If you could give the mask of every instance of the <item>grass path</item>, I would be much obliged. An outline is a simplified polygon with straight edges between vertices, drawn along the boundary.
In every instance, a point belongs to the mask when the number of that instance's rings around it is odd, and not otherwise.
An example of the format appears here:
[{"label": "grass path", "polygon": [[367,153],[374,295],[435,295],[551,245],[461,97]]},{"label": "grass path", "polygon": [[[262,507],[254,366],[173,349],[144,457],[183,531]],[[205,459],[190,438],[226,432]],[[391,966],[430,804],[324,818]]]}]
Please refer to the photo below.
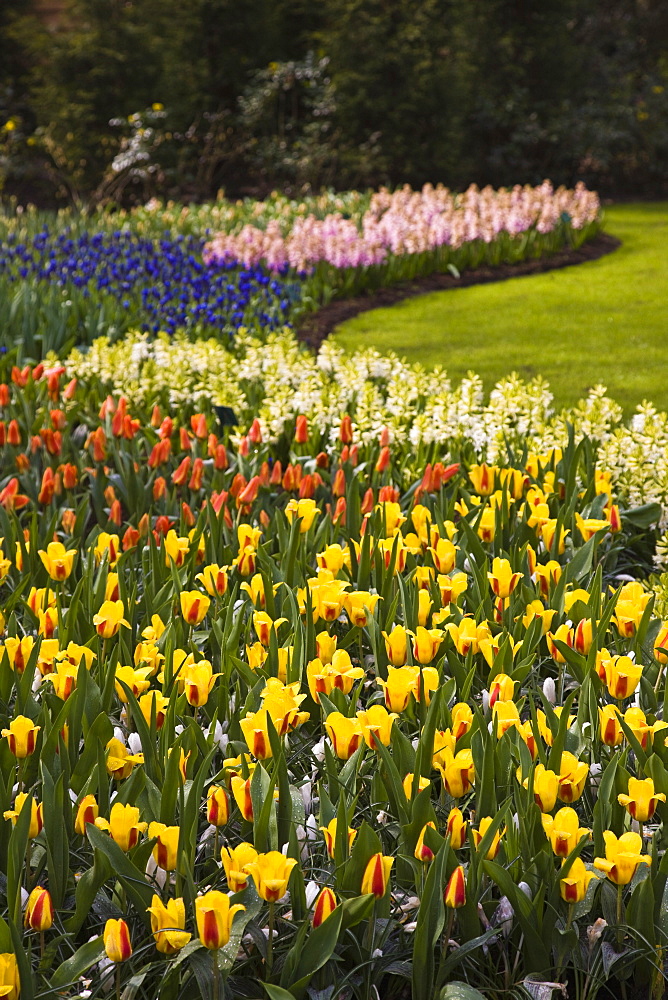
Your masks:
[{"label": "grass path", "polygon": [[488,391],[499,378],[514,370],[527,379],[540,373],[550,382],[557,406],[574,404],[592,386],[601,382],[629,414],[642,399],[650,399],[661,409],[668,409],[668,202],[617,205],[606,210],[605,229],[623,242],[620,249],[596,261],[539,275],[420,296],[389,307],[365,312],[338,327],[334,334],[337,343],[348,349],[371,345],[381,351],[391,350],[429,367],[441,363],[456,380],[472,369],[480,374]]}]

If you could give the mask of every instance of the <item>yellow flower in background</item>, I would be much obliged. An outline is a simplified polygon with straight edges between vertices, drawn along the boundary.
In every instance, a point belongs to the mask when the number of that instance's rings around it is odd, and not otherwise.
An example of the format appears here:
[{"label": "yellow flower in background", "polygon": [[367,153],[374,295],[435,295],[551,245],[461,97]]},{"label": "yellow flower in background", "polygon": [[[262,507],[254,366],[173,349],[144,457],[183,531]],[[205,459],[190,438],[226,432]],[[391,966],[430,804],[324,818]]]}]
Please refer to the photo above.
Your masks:
[{"label": "yellow flower in background", "polygon": [[426,830],[430,828],[436,830],[436,824],[432,821],[428,821],[422,829],[419,835],[414,852],[414,857],[418,860],[424,863],[430,863],[434,858],[434,853],[430,847],[425,843]]},{"label": "yellow flower in background", "polygon": [[457,650],[462,656],[466,656],[469,650],[474,654],[480,650],[480,640],[491,638],[491,632],[486,622],[478,624],[472,617],[464,617],[459,624],[449,623],[445,625],[445,631],[449,632]]},{"label": "yellow flower in background", "polygon": [[445,608],[451,603],[457,603],[459,596],[468,589],[468,578],[465,572],[456,572],[450,575],[444,574],[438,574],[436,581],[440,594],[443,607]]},{"label": "yellow flower in background", "polygon": [[469,477],[475,491],[482,496],[487,496],[493,492],[495,484],[495,480],[498,474],[499,470],[497,466],[490,466],[485,463],[472,465],[469,471]]},{"label": "yellow flower in background", "polygon": [[182,674],[183,687],[187,701],[191,706],[198,707],[207,703],[214,684],[220,675],[214,674],[210,661],[202,660],[184,667]]},{"label": "yellow flower in background", "polygon": [[416,630],[413,645],[413,654],[418,663],[426,665],[432,662],[436,656],[440,648],[445,633],[439,629],[428,629],[420,625]]},{"label": "yellow flower in background", "polygon": [[38,554],[45,568],[51,579],[61,582],[70,576],[77,553],[76,549],[66,550],[64,545],[59,542],[50,542],[47,546],[46,550],[39,550]]},{"label": "yellow flower in background", "polygon": [[99,814],[99,807],[94,795],[88,794],[79,802],[75,819],[75,832],[82,836],[86,835],[86,825],[90,823],[94,824]]},{"label": "yellow flower in background", "polygon": [[454,798],[460,798],[470,790],[475,780],[475,772],[471,749],[464,749],[455,754],[446,747],[439,756],[440,760],[434,762],[441,775],[445,790]]},{"label": "yellow flower in background", "polygon": [[292,499],[287,504],[285,510],[285,514],[290,524],[296,519],[301,519],[300,528],[300,533],[305,533],[309,530],[318,514],[321,513],[314,500],[310,499]]},{"label": "yellow flower in background", "polygon": [[[540,763],[535,766],[534,773],[533,793],[535,802],[537,803],[542,813],[547,813],[551,812],[556,803],[559,784],[559,777],[554,771],[547,769]],[[525,778],[522,783],[524,788],[528,788],[529,782],[529,778]]]},{"label": "yellow flower in background", "polygon": [[[541,537],[546,549],[548,553],[551,552],[555,543],[555,538],[557,529],[558,519],[549,518],[542,524],[541,531]],[[557,543],[557,552],[560,556],[564,553],[566,536],[570,533],[570,529],[566,529],[562,523],[559,533],[559,539]]]},{"label": "yellow flower in background", "polygon": [[116,534],[112,534],[102,531],[98,536],[94,549],[95,560],[98,564],[106,556],[110,567],[112,568],[116,566],[121,549],[120,537]]},{"label": "yellow flower in background", "polygon": [[170,529],[164,537],[163,541],[165,556],[165,563],[168,568],[172,562],[177,567],[183,566],[190,547],[190,543],[188,537],[179,537],[174,529]]},{"label": "yellow flower in background", "polygon": [[[24,917],[24,926],[38,932],[43,932],[50,929],[53,923],[53,904],[49,891],[39,886],[32,890],[27,900]],[[0,996],[3,995],[2,986],[0,986]]]},{"label": "yellow flower in background", "polygon": [[231,779],[232,793],[236,803],[244,819],[248,822],[253,822],[253,806],[250,791],[250,779],[245,779],[238,775],[233,775]]},{"label": "yellow flower in background", "polygon": [[126,853],[136,846],[139,840],[140,834],[146,831],[148,826],[147,822],[140,822],[140,811],[137,807],[116,802],[111,806],[110,821],[98,816],[93,822],[96,827],[109,833],[116,844]]},{"label": "yellow flower in background", "polygon": [[[414,773],[408,773],[404,778],[402,783],[405,796],[409,802],[413,797],[413,786],[415,777]],[[421,775],[418,779],[416,793],[417,795],[431,784],[431,780]]]},{"label": "yellow flower in background", "polygon": [[572,648],[574,644],[574,630],[564,623],[557,628],[554,632],[548,631],[546,634],[546,639],[549,652],[556,663],[561,664],[566,663],[566,658],[562,651],[555,645],[555,640],[559,641]]},{"label": "yellow flower in background", "polygon": [[614,884],[624,886],[630,882],[640,864],[651,865],[651,857],[640,853],[642,849],[642,838],[636,832],[627,832],[618,838],[610,831],[603,831],[605,846],[606,858],[595,858],[594,867],[606,873]]},{"label": "yellow flower in background", "polygon": [[122,686],[121,682],[128,686],[136,699],[150,688],[150,676],[152,672],[150,667],[136,669],[132,666],[117,666],[115,673],[116,680],[115,685],[116,693],[120,701],[124,704],[128,702],[128,697],[126,692]]},{"label": "yellow flower in background", "polygon": [[241,904],[231,905],[229,897],[224,893],[216,890],[212,890],[195,899],[195,914],[199,939],[204,947],[210,950],[216,950],[223,947],[229,942],[234,918],[237,912],[243,912],[246,908]]},{"label": "yellow flower in background", "polygon": [[285,857],[280,851],[271,851],[267,853],[260,853],[255,860],[247,863],[245,868],[253,878],[258,893],[262,899],[271,902],[275,902],[281,899],[286,894],[288,882],[293,868],[298,864],[296,859]]},{"label": "yellow flower in background", "polygon": [[593,518],[584,519],[579,513],[575,513],[575,522],[585,542],[589,541],[597,532],[604,530],[609,531],[610,527],[609,521]]},{"label": "yellow flower in background", "polygon": [[619,708],[615,705],[607,705],[598,709],[599,715],[599,737],[602,743],[608,746],[612,747],[620,745],[623,740],[623,733],[619,721],[620,715]]},{"label": "yellow flower in background", "polygon": [[643,780],[633,777],[629,777],[628,788],[628,794],[618,793],[618,801],[628,812],[632,818],[639,822],[644,823],[653,817],[659,801],[666,802],[666,797],[665,793],[656,792],[652,778],[647,778]]},{"label": "yellow flower in background", "polygon": [[520,728],[521,722],[517,707],[513,701],[496,701],[492,707],[492,720],[496,727],[497,736],[499,739],[512,727]]},{"label": "yellow flower in background", "polygon": [[539,564],[535,566],[534,574],[540,593],[543,598],[548,599],[550,588],[557,585],[562,573],[562,566],[555,560],[551,560],[544,564]]},{"label": "yellow flower in background", "polygon": [[183,898],[169,899],[165,905],[159,896],[154,894],[152,900],[152,905],[146,910],[151,916],[151,928],[156,944],[157,950],[164,954],[172,954],[183,948],[191,940],[191,934],[185,930],[185,907]]},{"label": "yellow flower in background", "polygon": [[124,920],[110,918],[106,922],[103,934],[103,939],[105,951],[108,958],[112,962],[117,963],[128,960],[132,955],[133,951],[128,926]]},{"label": "yellow flower in background", "polygon": [[347,546],[342,546],[339,544],[330,544],[321,552],[316,555],[316,560],[318,567],[329,570],[336,576],[344,566],[350,568],[350,552]]},{"label": "yellow flower in background", "polygon": [[497,701],[511,701],[514,695],[515,681],[508,675],[504,673],[499,673],[494,677],[490,683],[490,690],[489,703],[492,708]]},{"label": "yellow flower in background", "polygon": [[6,638],[4,646],[0,646],[0,657],[2,654],[2,649],[6,652],[10,665],[16,672],[23,673],[30,659],[35,643],[35,638],[32,636],[25,636],[21,638],[10,636]]}]

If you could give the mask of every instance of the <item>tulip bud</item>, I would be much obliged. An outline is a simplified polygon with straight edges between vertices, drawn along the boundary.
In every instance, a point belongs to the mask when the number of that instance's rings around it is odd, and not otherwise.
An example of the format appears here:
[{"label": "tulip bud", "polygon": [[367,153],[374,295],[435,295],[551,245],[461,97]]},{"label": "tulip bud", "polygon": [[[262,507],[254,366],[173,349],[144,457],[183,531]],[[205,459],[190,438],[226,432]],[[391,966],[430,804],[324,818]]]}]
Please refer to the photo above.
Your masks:
[{"label": "tulip bud", "polygon": [[121,919],[118,920],[109,918],[106,922],[103,935],[104,946],[106,954],[109,960],[113,962],[120,962],[128,960],[131,956],[133,952],[127,923]]},{"label": "tulip bud", "polygon": [[324,887],[318,896],[315,904],[312,922],[314,929],[321,925],[332,913],[336,909],[337,903],[336,897],[333,891],[328,887]]},{"label": "tulip bud", "polygon": [[444,894],[444,901],[446,906],[453,909],[463,907],[466,902],[466,885],[464,869],[460,864],[452,873],[448,881]]},{"label": "tulip bud", "polygon": [[29,928],[35,931],[43,932],[50,929],[53,923],[53,906],[50,894],[47,890],[42,887],[38,886],[29,895],[26,907],[24,923],[26,928]]},{"label": "tulip bud", "polygon": [[378,898],[382,898],[385,894],[394,860],[394,858],[377,853],[372,856],[367,864],[363,876],[361,886],[361,895],[372,894]]}]

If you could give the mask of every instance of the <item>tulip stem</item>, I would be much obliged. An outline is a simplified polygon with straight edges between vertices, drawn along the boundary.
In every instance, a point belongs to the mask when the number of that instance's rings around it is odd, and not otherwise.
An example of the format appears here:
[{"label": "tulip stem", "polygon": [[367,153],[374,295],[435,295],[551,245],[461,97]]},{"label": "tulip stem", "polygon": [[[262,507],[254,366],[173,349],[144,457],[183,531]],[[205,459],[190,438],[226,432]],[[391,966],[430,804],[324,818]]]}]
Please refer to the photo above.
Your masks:
[{"label": "tulip stem", "polygon": [[617,890],[617,910],[616,914],[617,924],[617,940],[618,950],[621,951],[623,946],[622,916],[623,914],[623,885],[618,883]]},{"label": "tulip stem", "polygon": [[120,963],[116,961],[115,966],[115,982],[116,1000],[120,1000],[121,994],[120,990],[121,986],[121,976]]},{"label": "tulip stem", "polygon": [[270,900],[269,905],[268,935],[266,969],[267,979],[271,976],[273,961],[273,940],[275,903]]},{"label": "tulip stem", "polygon": [[213,968],[213,1000],[219,1000],[220,972],[218,962],[218,949],[212,950]]},{"label": "tulip stem", "polygon": [[44,959],[45,943],[45,931],[40,929],[40,957],[42,961]]},{"label": "tulip stem", "polygon": [[450,939],[452,932],[456,911],[454,908],[449,908],[448,920],[445,932],[443,947],[443,959],[446,959]]}]

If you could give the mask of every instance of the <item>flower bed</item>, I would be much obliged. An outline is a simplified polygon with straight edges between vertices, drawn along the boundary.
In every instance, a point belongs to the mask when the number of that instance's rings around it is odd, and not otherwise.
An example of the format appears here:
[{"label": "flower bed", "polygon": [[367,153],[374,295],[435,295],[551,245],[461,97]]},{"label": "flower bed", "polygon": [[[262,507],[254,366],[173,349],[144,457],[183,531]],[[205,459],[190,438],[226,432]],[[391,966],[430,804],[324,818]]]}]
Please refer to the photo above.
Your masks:
[{"label": "flower bed", "polygon": [[[0,662],[1,871],[5,919],[0,920],[0,977],[8,996],[35,996],[46,990],[101,997],[116,984],[140,996],[258,996],[262,981],[270,998],[405,996],[427,1000],[458,979],[493,994],[533,982],[578,981],[586,998],[601,989],[661,982],[668,751],[664,745],[666,626],[653,612],[654,595],[632,579],[651,562],[659,506],[616,494],[621,478],[597,462],[595,436],[611,406],[597,397],[578,413],[575,433],[556,421],[544,434],[566,432],[562,446],[531,450],[546,390],[537,382],[524,411],[501,386],[481,424],[475,379],[453,392],[440,385],[442,410],[431,409],[435,375],[413,370],[412,410],[384,426],[407,367],[369,355],[356,383],[326,413],[305,399],[274,427],[267,419],[273,369],[289,372],[276,340],[264,365],[259,344],[246,349],[242,423],[230,434],[229,412],[214,413],[205,393],[182,400],[111,394],[83,359],[77,378],[60,367],[16,370],[0,390],[3,653]],[[330,351],[313,372],[332,393],[351,371]],[[492,414],[502,414],[514,433],[503,448]]]}]

